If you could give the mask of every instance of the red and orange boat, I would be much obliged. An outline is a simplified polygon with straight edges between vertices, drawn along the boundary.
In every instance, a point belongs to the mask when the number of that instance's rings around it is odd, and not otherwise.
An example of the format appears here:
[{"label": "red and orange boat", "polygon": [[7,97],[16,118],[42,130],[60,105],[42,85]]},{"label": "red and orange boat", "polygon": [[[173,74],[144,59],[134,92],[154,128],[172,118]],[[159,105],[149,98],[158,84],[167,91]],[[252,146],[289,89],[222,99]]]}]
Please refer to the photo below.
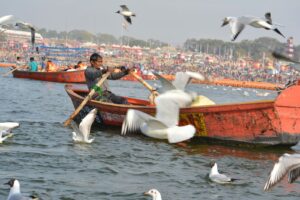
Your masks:
[{"label": "red and orange boat", "polygon": [[69,71],[49,72],[34,72],[18,70],[16,70],[11,73],[13,73],[13,77],[18,78],[24,78],[37,80],[54,82],[69,83],[83,83],[87,82],[85,80],[84,70]]},{"label": "red and orange boat", "polygon": [[[231,141],[241,143],[267,145],[292,145],[298,142],[300,138],[300,83],[290,87],[282,91],[275,100],[268,100],[240,103],[214,105],[182,108],[180,114],[180,125],[193,124],[197,130],[195,137],[197,139],[217,139],[220,141]],[[78,116],[76,120],[79,120],[89,112],[89,110],[96,107],[98,110],[97,122],[103,125],[109,125],[121,127],[124,118],[128,109],[135,109],[153,115],[155,114],[155,106],[151,106],[148,101],[131,98],[127,98],[130,105],[125,105],[115,104],[90,100]],[[74,88],[72,85],[66,85],[65,90],[70,97],[75,108],[82,102],[88,91]]]}]

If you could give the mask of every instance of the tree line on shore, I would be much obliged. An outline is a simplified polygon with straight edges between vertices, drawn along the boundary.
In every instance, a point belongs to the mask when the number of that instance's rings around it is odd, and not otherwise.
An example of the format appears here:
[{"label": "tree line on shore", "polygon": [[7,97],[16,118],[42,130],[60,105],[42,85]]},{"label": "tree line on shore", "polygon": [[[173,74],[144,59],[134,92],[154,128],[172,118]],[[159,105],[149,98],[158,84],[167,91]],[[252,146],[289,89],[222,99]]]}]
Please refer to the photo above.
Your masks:
[{"label": "tree line on shore", "polygon": [[[185,51],[199,52],[204,53],[216,55],[220,56],[226,59],[237,59],[243,57],[256,60],[263,59],[266,57],[270,57],[271,51],[274,50],[283,52],[287,52],[287,42],[280,42],[276,39],[267,37],[262,37],[254,40],[243,40],[239,42],[235,42],[212,39],[187,39],[181,48]],[[169,46],[171,45],[156,39],[152,39],[144,40],[135,38],[128,36],[116,37],[110,34],[102,33],[93,34],[87,31],[83,30],[61,31],[61,32],[54,30],[49,30],[42,28],[36,31],[41,34],[44,38],[54,39],[71,40],[75,40],[81,42],[92,42],[98,44],[120,44],[132,46],[137,46],[153,48]],[[300,45],[296,45],[298,46],[294,46],[294,54],[296,59],[299,60],[300,54]],[[11,25],[10,29],[15,29],[15,27]]]},{"label": "tree line on shore", "polygon": [[[243,57],[245,57],[256,60],[262,59],[264,57],[270,57],[271,51],[273,50],[285,52],[287,51],[287,42],[280,42],[276,39],[267,37],[263,37],[253,40],[243,40],[239,42],[224,41],[220,40],[212,39],[187,39],[184,43],[182,47],[184,51],[200,52],[210,54],[218,55],[223,57],[226,59],[237,59]],[[45,38],[52,38],[74,40],[82,42],[93,42],[97,44],[122,44],[132,46],[137,46],[154,48],[161,47],[169,46],[171,44],[154,39],[143,40],[127,36],[123,36],[118,38],[113,35],[104,33],[93,34],[87,31],[83,30],[73,30],[68,32],[64,31],[58,32],[54,30],[47,30],[43,28],[38,30]],[[300,45],[294,47],[294,54],[297,59],[300,55]]]}]

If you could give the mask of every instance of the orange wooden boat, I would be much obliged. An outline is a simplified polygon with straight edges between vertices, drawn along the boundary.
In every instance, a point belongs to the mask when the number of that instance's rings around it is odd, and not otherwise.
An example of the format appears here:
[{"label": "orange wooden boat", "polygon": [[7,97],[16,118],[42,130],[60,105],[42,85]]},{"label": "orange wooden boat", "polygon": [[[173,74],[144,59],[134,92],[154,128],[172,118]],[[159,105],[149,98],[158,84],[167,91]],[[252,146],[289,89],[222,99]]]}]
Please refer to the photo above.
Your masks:
[{"label": "orange wooden boat", "polygon": [[0,63],[0,67],[7,68],[11,67],[15,67],[15,64],[13,63]]},{"label": "orange wooden boat", "polygon": [[13,73],[13,77],[18,78],[24,78],[37,80],[54,82],[69,83],[83,83],[87,82],[85,80],[84,70],[69,71],[49,72],[33,72],[18,70],[16,70],[11,73]]},{"label": "orange wooden boat", "polygon": [[[195,138],[201,139],[217,139],[220,141],[229,141],[241,143],[267,145],[292,145],[298,142],[300,138],[300,85],[299,84],[290,87],[282,91],[280,95],[274,100],[257,101],[253,102],[214,105],[208,106],[190,107],[181,109],[180,116],[180,125],[193,124],[197,130]],[[97,122],[103,125],[109,125],[121,127],[124,118],[128,109],[136,109],[149,114],[155,115],[155,107],[149,105],[148,101],[132,98],[128,98],[129,105],[121,105],[90,100],[78,116],[76,120],[79,120],[87,114],[89,110],[95,107],[98,108],[98,113]],[[65,90],[70,97],[75,108],[78,106],[87,94],[87,90],[77,89],[70,85],[66,85]]]}]

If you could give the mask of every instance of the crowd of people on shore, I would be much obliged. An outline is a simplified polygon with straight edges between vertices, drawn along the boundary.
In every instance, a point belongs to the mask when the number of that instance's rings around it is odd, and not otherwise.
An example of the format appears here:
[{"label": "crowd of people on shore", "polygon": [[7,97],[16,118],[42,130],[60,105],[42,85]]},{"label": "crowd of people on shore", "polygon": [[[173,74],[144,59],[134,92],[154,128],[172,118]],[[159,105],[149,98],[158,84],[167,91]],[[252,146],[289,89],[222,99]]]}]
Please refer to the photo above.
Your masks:
[{"label": "crowd of people on shore", "polygon": [[[189,71],[198,72],[213,80],[220,79],[231,79],[243,81],[247,81],[268,82],[272,83],[283,84],[291,80],[299,78],[300,74],[299,72],[289,65],[284,65],[274,62],[273,67],[266,66],[260,62],[256,61],[259,65],[254,65],[252,61],[242,63],[238,60],[226,59],[220,56],[214,55],[207,55],[202,53],[199,59],[189,59],[183,58],[175,54],[172,56],[165,56],[167,52],[155,51],[155,50],[139,52],[122,49],[118,49],[117,52],[115,49],[113,54],[107,55],[104,53],[99,53],[112,62],[106,64],[115,64],[126,65],[130,67],[134,66],[140,70],[142,74],[151,75],[153,71],[162,74],[174,75],[177,71]],[[48,72],[59,71],[71,71],[81,69],[85,69],[89,63],[81,60],[88,60],[88,57],[73,58],[69,64],[62,66],[54,62],[49,58],[43,56],[42,52],[33,52],[23,51],[18,48],[14,48],[12,47],[6,48],[2,46],[0,52],[0,62],[11,63],[16,63],[17,66],[24,65],[23,69],[34,71],[44,71]],[[188,54],[188,52],[181,53],[182,54]],[[208,58],[213,58],[213,61],[212,61]],[[96,53],[99,50],[95,49]],[[195,55],[195,53],[189,53],[191,54]]]}]

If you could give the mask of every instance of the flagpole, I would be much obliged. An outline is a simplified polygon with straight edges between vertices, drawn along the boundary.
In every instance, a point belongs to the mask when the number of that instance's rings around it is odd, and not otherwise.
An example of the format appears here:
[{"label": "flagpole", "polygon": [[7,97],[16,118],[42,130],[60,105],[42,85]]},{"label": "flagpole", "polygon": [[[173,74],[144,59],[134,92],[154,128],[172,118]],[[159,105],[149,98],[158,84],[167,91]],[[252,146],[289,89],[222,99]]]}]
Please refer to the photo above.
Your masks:
[{"label": "flagpole", "polygon": [[125,20],[122,22],[122,26],[121,37],[122,37],[121,41],[121,45],[123,45],[123,41],[124,31],[127,30],[127,25],[128,25],[126,21]]}]

